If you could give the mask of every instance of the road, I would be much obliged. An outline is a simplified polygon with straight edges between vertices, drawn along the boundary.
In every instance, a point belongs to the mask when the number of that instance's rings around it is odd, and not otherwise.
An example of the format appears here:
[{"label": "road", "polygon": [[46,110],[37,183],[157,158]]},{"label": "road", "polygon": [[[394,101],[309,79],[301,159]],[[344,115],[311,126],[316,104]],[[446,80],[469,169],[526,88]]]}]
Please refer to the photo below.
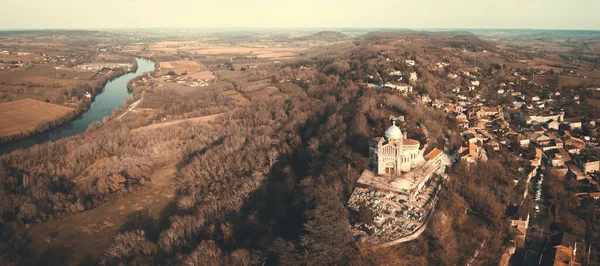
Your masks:
[{"label": "road", "polygon": [[[530,216],[529,229],[527,235],[525,256],[523,264],[528,266],[533,265],[539,265],[540,260],[549,239],[549,218],[548,220],[549,210],[546,201],[545,193],[542,192],[541,200],[536,202],[536,204],[540,209],[539,213],[532,212],[533,216]],[[540,176],[533,178],[534,182],[532,182],[532,192],[529,196],[535,192],[535,184]]]},{"label": "road", "polygon": [[125,115],[129,112],[136,108],[143,100],[144,94],[144,92],[142,92],[142,94],[141,98],[137,101],[131,104],[127,111],[122,114],[115,119],[118,120],[119,120]]}]

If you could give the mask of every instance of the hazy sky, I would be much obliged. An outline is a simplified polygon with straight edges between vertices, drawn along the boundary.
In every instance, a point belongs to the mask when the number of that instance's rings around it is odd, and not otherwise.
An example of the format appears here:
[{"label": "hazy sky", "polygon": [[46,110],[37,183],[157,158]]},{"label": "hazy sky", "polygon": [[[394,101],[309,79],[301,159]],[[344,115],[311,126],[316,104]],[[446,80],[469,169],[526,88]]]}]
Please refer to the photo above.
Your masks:
[{"label": "hazy sky", "polygon": [[0,5],[0,29],[77,28],[136,28],[159,27],[320,27],[350,27],[367,28],[376,27],[399,28],[520,28],[543,29],[579,29],[600,30],[600,0],[359,0],[301,0],[297,1],[279,0],[136,0],[1,0]]}]

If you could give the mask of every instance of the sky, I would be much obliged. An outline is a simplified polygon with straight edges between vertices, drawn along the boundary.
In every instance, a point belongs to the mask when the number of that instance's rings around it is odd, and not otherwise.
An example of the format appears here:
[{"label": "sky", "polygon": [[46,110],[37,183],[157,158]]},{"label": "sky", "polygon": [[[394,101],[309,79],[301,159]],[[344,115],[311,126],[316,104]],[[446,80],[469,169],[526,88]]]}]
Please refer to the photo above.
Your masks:
[{"label": "sky", "polygon": [[3,0],[0,3],[0,29],[97,29],[120,28],[217,28],[221,27],[292,28],[444,28],[496,29],[555,29],[600,30],[600,0],[384,0],[304,0],[298,1],[280,0],[108,0]]}]

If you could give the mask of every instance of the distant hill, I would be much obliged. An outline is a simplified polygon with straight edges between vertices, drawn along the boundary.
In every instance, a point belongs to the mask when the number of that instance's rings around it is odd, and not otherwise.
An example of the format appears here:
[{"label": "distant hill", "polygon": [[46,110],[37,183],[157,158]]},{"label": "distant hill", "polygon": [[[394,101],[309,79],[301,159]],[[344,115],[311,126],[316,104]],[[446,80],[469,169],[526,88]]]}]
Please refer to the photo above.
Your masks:
[{"label": "distant hill", "polygon": [[441,31],[437,32],[425,31],[417,31],[402,29],[403,30],[391,31],[381,31],[371,32],[361,36],[365,40],[380,40],[402,38],[428,38],[430,42],[437,41],[443,42],[447,46],[455,48],[466,49],[473,51],[481,51],[485,50],[494,52],[497,48],[489,42],[482,39],[478,36],[467,31]]},{"label": "distant hill", "polygon": [[347,36],[339,32],[333,31],[322,31],[311,35],[295,38],[295,40],[301,40],[322,41],[328,41],[330,42],[343,40],[343,39],[347,38]]},{"label": "distant hill", "polygon": [[450,47],[468,49],[472,51],[484,51],[482,50],[493,51],[497,50],[495,46],[489,42],[483,40],[477,36],[470,34],[466,35],[458,35],[448,39],[448,43]]}]

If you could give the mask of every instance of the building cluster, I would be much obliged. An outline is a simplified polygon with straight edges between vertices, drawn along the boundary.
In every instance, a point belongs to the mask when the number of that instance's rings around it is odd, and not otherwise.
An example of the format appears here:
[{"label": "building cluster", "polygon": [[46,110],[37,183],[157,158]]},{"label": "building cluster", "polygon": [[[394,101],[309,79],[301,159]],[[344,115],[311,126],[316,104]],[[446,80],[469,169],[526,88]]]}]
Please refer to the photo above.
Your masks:
[{"label": "building cluster", "polygon": [[[481,84],[471,70],[462,74],[472,80],[465,90],[458,87],[452,89],[458,100],[446,101],[432,98],[428,95],[420,95],[421,102],[444,111],[453,116],[462,136],[463,145],[457,153],[457,157],[469,163],[475,163],[487,160],[488,153],[495,151],[506,150],[529,162],[527,166],[518,169],[527,178],[523,180],[514,179],[515,184],[525,182],[523,199],[527,198],[531,187],[534,201],[543,203],[543,174],[539,174],[538,169],[543,168],[554,173],[560,178],[572,178],[592,186],[581,186],[582,191],[576,194],[580,198],[600,199],[600,194],[597,190],[600,179],[600,153],[596,152],[599,143],[600,121],[581,117],[570,117],[564,110],[557,108],[557,103],[564,102],[579,104],[579,94],[562,95],[558,92],[553,92],[549,88],[541,86],[541,90],[548,91],[542,95],[526,95],[524,91],[520,91],[514,82],[500,83],[496,93],[509,95],[514,101],[506,103],[491,103],[479,95],[478,88]],[[585,253],[585,244],[572,240],[553,241],[551,247],[547,248],[543,257],[546,261],[541,265],[580,265],[581,260],[577,254]],[[530,207],[523,201],[521,206],[515,206],[508,212],[508,220],[516,242],[525,245],[532,215]],[[563,232],[553,237],[568,238],[568,234]],[[519,80],[535,84],[519,74]],[[536,214],[541,211],[537,204],[534,209]],[[531,180],[537,181],[532,184]]]},{"label": "building cluster", "polygon": [[472,97],[464,96],[455,102],[448,102],[432,99],[427,95],[421,95],[422,102],[443,110],[454,117],[464,139],[464,144],[459,153],[461,158],[470,162],[474,162],[478,159],[486,160],[486,151],[499,150],[503,147],[507,148],[527,160],[531,161],[533,168],[545,164],[562,176],[595,182],[600,181],[600,161],[597,154],[586,151],[598,147],[600,128],[595,120],[582,117],[566,118],[565,111],[554,109],[552,103],[557,95],[543,99],[539,96],[535,96],[528,99],[519,92],[513,92],[515,100],[512,104],[496,105],[490,105],[478,96]]},{"label": "building cluster", "polygon": [[[62,69],[77,70],[81,70],[85,71],[88,67],[80,64],[84,62],[85,57],[83,54],[73,53],[56,54],[38,53],[19,51],[0,50],[0,55],[13,56],[13,59],[9,60],[0,59],[0,70],[19,68],[23,67],[27,68],[36,65],[47,65],[45,64],[53,65],[58,70]],[[128,67],[132,67],[130,63]]]},{"label": "building cluster", "polygon": [[[91,63],[89,64],[81,64],[74,67],[73,68],[73,69],[81,71],[92,72],[97,72],[103,69],[123,69],[130,72],[133,65],[129,63]],[[58,69],[62,67],[56,67]]]},{"label": "building cluster", "polygon": [[370,143],[370,163],[372,169],[364,171],[357,182],[357,187],[353,192],[348,202],[348,208],[356,214],[360,211],[361,206],[367,208],[375,214],[372,223],[355,223],[353,229],[356,237],[378,244],[386,245],[404,242],[412,240],[423,232],[435,206],[437,199],[437,193],[440,188],[445,169],[450,163],[450,159],[442,150],[436,149],[423,156],[426,148],[419,149],[421,144],[415,140],[409,139],[393,121],[393,125],[389,127],[384,136],[373,139]]},{"label": "building cluster", "polygon": [[[464,83],[451,89],[457,99],[442,100],[433,98],[426,94],[416,94],[412,87],[417,79],[416,72],[407,75],[395,69],[385,71],[393,80],[384,84],[378,75],[367,77],[367,86],[379,90],[389,89],[397,93],[415,97],[422,103],[442,110],[454,118],[462,138],[462,146],[456,153],[456,158],[471,164],[487,160],[489,152],[508,151],[523,159],[523,165],[515,166],[526,178],[513,180],[515,185],[524,182],[523,200],[532,194],[535,202],[543,202],[543,177],[538,170],[544,168],[557,174],[559,178],[572,178],[593,186],[582,186],[583,191],[576,194],[580,198],[600,199],[600,192],[587,190],[598,187],[600,180],[600,153],[595,151],[600,141],[600,121],[581,117],[570,117],[564,110],[557,107],[561,103],[580,104],[580,96],[574,91],[562,94],[546,86],[536,85],[535,79],[536,72],[531,76],[517,71],[507,80],[498,84],[488,84],[477,67],[446,72],[444,76],[451,80],[462,76]],[[379,178],[382,185],[376,186],[377,177],[396,175],[407,176],[419,171],[424,156],[414,155],[414,150],[406,149],[409,139],[393,137],[399,132],[392,125],[384,137],[374,139],[371,143],[371,163],[374,167],[373,172],[362,176],[358,183],[377,188],[380,194],[389,197],[389,187],[397,188],[392,197],[402,200],[403,204],[415,204],[422,190],[413,183],[401,178]],[[373,225],[361,225],[357,228],[376,241],[385,242],[397,238],[409,240],[410,232],[422,227],[421,216],[417,215],[416,219],[406,218],[399,208],[387,205],[368,189],[360,188],[351,199],[354,203],[351,207],[356,209],[356,202],[366,198],[378,217]],[[507,217],[515,239],[525,244],[533,212],[523,201],[520,206],[511,207]],[[564,264],[546,264],[551,265],[576,265],[577,246],[557,244],[546,257],[558,262],[571,262]],[[483,87],[511,100],[491,102],[481,95]],[[537,95],[523,89],[523,84],[538,87]],[[449,63],[438,62],[432,70],[449,67]],[[417,65],[416,60],[405,60],[409,68]],[[384,193],[383,184],[388,184],[388,190]],[[534,213],[539,213],[540,209],[536,204]]]},{"label": "building cluster", "polygon": [[195,78],[192,78],[188,76],[182,75],[163,75],[162,78],[164,78],[164,82],[169,83],[175,83],[183,85],[190,87],[204,87],[209,85],[210,84],[208,80]]}]

